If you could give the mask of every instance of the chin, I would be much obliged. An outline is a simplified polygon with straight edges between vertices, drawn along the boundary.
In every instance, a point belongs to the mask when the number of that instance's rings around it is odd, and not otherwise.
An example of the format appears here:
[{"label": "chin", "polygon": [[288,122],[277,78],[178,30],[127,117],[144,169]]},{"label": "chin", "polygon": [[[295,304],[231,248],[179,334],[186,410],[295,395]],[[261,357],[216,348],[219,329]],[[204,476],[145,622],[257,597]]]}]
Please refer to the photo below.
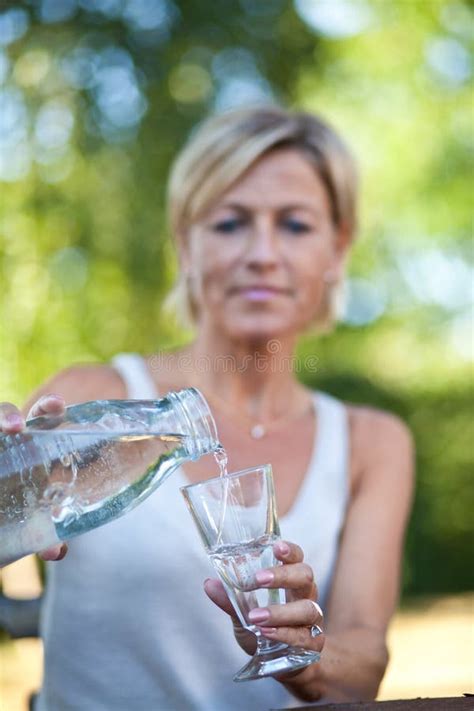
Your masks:
[{"label": "chin", "polygon": [[296,324],[284,318],[279,314],[272,315],[267,314],[263,315],[248,315],[226,319],[224,328],[232,339],[243,340],[258,343],[267,342],[273,339],[284,338],[294,334],[299,330]]}]

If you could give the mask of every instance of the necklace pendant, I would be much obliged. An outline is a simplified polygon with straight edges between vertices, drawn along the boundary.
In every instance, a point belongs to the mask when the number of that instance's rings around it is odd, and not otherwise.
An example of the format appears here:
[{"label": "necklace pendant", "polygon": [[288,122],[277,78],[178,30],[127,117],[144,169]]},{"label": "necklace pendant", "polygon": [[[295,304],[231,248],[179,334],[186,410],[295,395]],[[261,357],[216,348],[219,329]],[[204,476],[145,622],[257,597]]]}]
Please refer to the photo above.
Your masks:
[{"label": "necklace pendant", "polygon": [[260,439],[264,437],[266,433],[266,430],[263,424],[256,424],[250,428],[250,436],[254,439]]}]

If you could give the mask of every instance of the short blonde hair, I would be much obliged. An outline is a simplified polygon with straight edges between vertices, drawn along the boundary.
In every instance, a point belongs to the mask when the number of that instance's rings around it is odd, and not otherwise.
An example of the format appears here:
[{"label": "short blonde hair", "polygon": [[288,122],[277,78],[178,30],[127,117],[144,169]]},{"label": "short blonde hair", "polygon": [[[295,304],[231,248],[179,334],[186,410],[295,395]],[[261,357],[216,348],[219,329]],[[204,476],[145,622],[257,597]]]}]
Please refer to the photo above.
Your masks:
[{"label": "short blonde hair", "polygon": [[[343,228],[351,239],[355,236],[357,223],[357,175],[354,161],[348,148],[335,131],[321,118],[307,113],[290,111],[274,106],[259,106],[231,110],[212,116],[199,126],[177,157],[171,171],[168,186],[168,214],[172,234],[179,239],[183,239],[191,225],[203,216],[218,199],[259,159],[271,151],[280,148],[293,148],[301,152],[314,167],[328,193],[333,221],[336,228]],[[176,282],[165,303],[166,308],[174,310],[182,323],[190,327],[196,320],[198,311],[185,274],[180,273]],[[325,327],[334,321],[337,297],[341,284],[329,287],[317,319],[319,326]]]}]

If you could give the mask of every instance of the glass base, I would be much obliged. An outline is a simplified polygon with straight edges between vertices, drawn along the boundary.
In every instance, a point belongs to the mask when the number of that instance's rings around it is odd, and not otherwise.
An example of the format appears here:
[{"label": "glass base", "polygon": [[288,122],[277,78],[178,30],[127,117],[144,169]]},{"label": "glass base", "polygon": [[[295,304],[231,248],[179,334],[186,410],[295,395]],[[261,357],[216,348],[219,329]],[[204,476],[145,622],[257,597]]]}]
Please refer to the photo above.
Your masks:
[{"label": "glass base", "polygon": [[233,681],[238,682],[258,679],[283,673],[291,672],[305,668],[307,666],[320,660],[320,653],[299,647],[290,646],[286,646],[279,649],[265,653],[255,654],[245,666],[233,677]]}]

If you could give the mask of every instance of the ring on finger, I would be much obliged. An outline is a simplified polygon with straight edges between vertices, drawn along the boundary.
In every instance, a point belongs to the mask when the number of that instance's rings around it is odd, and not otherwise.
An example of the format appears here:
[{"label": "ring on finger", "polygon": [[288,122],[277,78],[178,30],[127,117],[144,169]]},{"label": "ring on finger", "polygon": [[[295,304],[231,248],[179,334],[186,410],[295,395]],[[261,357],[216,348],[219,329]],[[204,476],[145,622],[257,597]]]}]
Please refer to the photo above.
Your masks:
[{"label": "ring on finger", "polygon": [[312,600],[310,600],[310,601],[314,608],[317,614],[317,618],[315,619],[323,618],[324,616],[323,612],[320,606],[316,601]]},{"label": "ring on finger", "polygon": [[320,626],[315,624],[310,627],[310,634],[312,638],[315,638],[323,634],[323,631]]}]

